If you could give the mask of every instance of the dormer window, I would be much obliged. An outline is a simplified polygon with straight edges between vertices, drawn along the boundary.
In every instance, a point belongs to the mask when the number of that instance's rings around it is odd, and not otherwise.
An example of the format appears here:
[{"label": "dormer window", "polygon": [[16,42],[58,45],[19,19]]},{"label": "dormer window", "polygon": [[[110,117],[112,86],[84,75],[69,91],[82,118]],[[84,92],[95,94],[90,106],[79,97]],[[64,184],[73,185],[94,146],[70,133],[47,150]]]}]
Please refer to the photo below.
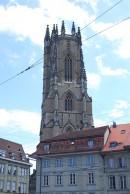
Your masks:
[{"label": "dormer window", "polygon": [[45,144],[47,145],[44,145],[44,151],[47,152],[49,151],[49,146],[50,148],[49,144]]},{"label": "dormer window", "polygon": [[1,149],[0,150],[0,157],[5,157],[6,153],[6,151]]},{"label": "dormer window", "polygon": [[115,141],[111,141],[113,142],[110,142],[110,147],[115,147],[119,144]]},{"label": "dormer window", "polygon": [[121,130],[121,134],[125,134],[126,130]]},{"label": "dormer window", "polygon": [[93,147],[94,145],[94,141],[92,140],[88,140],[87,145],[88,143],[88,147]]},{"label": "dormer window", "polygon": [[9,155],[11,159],[14,159],[14,153],[10,152]]}]

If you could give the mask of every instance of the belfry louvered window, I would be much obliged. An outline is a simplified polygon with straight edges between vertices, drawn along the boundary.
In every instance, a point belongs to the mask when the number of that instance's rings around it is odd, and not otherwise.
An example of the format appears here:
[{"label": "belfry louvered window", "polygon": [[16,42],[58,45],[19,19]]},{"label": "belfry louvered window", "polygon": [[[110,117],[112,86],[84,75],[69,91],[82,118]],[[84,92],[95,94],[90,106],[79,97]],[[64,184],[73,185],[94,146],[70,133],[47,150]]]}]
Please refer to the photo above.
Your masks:
[{"label": "belfry louvered window", "polygon": [[65,111],[72,111],[72,97],[69,93],[66,97],[65,102]]},{"label": "belfry louvered window", "polygon": [[71,83],[72,79],[72,59],[68,56],[69,57],[65,59],[65,81],[70,81]]}]

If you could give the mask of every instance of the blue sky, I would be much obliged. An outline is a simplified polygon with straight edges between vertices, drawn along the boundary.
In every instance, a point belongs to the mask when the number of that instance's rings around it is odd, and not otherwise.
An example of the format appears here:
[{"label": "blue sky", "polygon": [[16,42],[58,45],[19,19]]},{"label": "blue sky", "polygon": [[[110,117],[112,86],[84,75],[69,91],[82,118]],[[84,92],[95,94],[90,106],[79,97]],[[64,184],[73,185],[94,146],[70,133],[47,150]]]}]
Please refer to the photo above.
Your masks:
[{"label": "blue sky", "polygon": [[[60,32],[62,19],[65,21],[66,30],[67,34],[71,32],[71,26],[73,21],[75,22],[76,30],[80,26],[82,35],[84,60],[87,74],[88,86],[88,94],[93,98],[93,108],[94,122],[95,126],[107,125],[111,125],[113,121],[120,123],[129,123],[130,117],[130,89],[129,85],[130,81],[130,19],[129,19],[102,33],[87,40],[86,39],[116,23],[130,17],[129,9],[130,7],[130,0],[123,0],[116,6],[90,25],[84,27],[101,14],[120,1],[118,0],[39,0],[1,0],[0,3],[0,84],[24,70],[38,60],[43,57],[43,44],[45,31],[47,24],[49,24],[51,32],[53,24],[58,24],[59,30]],[[0,137],[23,144],[26,153],[30,153],[34,151],[36,146],[39,141],[39,133],[41,114],[42,90],[42,68],[43,64],[41,62],[40,64],[26,72],[5,83],[0,85]]]}]

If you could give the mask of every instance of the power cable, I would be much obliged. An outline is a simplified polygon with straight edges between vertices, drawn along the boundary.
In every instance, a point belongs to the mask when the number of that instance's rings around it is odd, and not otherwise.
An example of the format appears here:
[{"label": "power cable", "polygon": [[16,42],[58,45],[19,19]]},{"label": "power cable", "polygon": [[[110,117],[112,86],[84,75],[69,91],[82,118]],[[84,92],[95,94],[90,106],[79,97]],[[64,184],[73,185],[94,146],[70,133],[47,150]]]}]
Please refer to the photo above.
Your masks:
[{"label": "power cable", "polygon": [[[109,26],[109,27],[104,29],[100,31],[95,34],[94,34],[91,36],[83,40],[82,42],[84,42],[102,33],[103,32],[108,30],[120,24],[121,23],[122,23],[127,20],[130,19],[130,17],[128,17],[118,22],[111,26]],[[1,83],[0,82],[0,86],[4,84],[14,78],[18,76],[26,71],[27,71],[39,64],[43,62],[38,62],[42,59],[44,58],[42,58],[40,59],[30,66],[24,70],[10,78]],[[43,54],[46,55],[46,54],[47,53]],[[74,46],[76,46],[75,44]],[[60,55],[60,52],[59,53]]]},{"label": "power cable", "polygon": [[39,60],[34,63],[30,66],[26,68],[26,69],[15,75],[1,83],[0,84],[1,85],[2,85],[16,77],[25,72],[38,65],[42,63],[41,61],[40,63],[41,59],[42,59],[44,58],[40,58]]},{"label": "power cable", "polygon": [[122,23],[127,20],[130,19],[130,17],[128,17],[118,22],[113,25],[109,26],[109,27],[102,30],[91,36],[86,39],[83,40],[82,42],[83,42],[92,38],[95,36],[96,36],[101,33],[110,29],[120,24],[121,23]]},{"label": "power cable", "polygon": [[124,0],[121,0],[119,1],[107,10],[101,14],[93,20],[86,25],[86,26],[81,29],[82,30],[83,30],[95,21],[101,17],[105,14],[116,6]]}]

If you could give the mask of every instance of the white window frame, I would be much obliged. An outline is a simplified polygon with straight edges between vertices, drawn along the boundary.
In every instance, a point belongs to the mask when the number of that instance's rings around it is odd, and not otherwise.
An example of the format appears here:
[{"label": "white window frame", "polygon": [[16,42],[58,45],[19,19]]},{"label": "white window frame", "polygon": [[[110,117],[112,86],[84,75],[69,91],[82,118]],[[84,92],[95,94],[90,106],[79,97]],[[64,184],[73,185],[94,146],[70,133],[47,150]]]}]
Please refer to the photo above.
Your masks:
[{"label": "white window frame", "polygon": [[125,175],[121,175],[120,178],[120,189],[126,189],[127,188],[126,181],[126,176]]},{"label": "white window frame", "polygon": [[16,192],[16,182],[14,180],[12,183],[12,192]]},{"label": "white window frame", "polygon": [[94,172],[88,172],[88,183],[90,184],[94,184],[95,183],[94,176]]},{"label": "white window frame", "polygon": [[50,160],[48,159],[43,159],[43,167],[49,167],[50,165]]},{"label": "white window frame", "polygon": [[119,157],[119,167],[122,168],[126,167],[126,162],[125,157]]},{"label": "white window frame", "polygon": [[0,173],[3,174],[4,174],[5,170],[5,164],[1,163],[0,164]]},{"label": "white window frame", "polygon": [[76,157],[72,157],[68,159],[68,165],[71,166],[75,166],[77,163],[77,158]]},{"label": "white window frame", "polygon": [[72,185],[76,185],[76,173],[70,173],[69,178],[69,184]]},{"label": "white window frame", "polygon": [[47,174],[45,175],[43,175],[43,186],[49,186],[49,175]]},{"label": "white window frame", "polygon": [[115,168],[115,158],[108,158],[108,166],[111,168]]},{"label": "white window frame", "polygon": [[109,179],[109,189],[116,189],[116,181],[115,176],[110,176]]},{"label": "white window frame", "polygon": [[92,156],[88,156],[87,159],[87,165],[93,165],[94,163],[94,157]]},{"label": "white window frame", "polygon": [[16,176],[17,171],[17,167],[15,165],[13,168],[13,175]]},{"label": "white window frame", "polygon": [[10,164],[8,167],[8,175],[11,175],[12,171],[12,166]]},{"label": "white window frame", "polygon": [[7,181],[7,183],[6,187],[7,191],[10,191],[11,189],[11,181]]},{"label": "white window frame", "polygon": [[4,180],[1,180],[0,178],[0,191],[3,191],[4,185]]},{"label": "white window frame", "polygon": [[59,167],[63,165],[63,160],[61,159],[56,159],[55,162],[56,167]]},{"label": "white window frame", "polygon": [[57,186],[61,186],[63,183],[63,177],[61,173],[57,173],[59,174],[56,174],[56,184]]}]

